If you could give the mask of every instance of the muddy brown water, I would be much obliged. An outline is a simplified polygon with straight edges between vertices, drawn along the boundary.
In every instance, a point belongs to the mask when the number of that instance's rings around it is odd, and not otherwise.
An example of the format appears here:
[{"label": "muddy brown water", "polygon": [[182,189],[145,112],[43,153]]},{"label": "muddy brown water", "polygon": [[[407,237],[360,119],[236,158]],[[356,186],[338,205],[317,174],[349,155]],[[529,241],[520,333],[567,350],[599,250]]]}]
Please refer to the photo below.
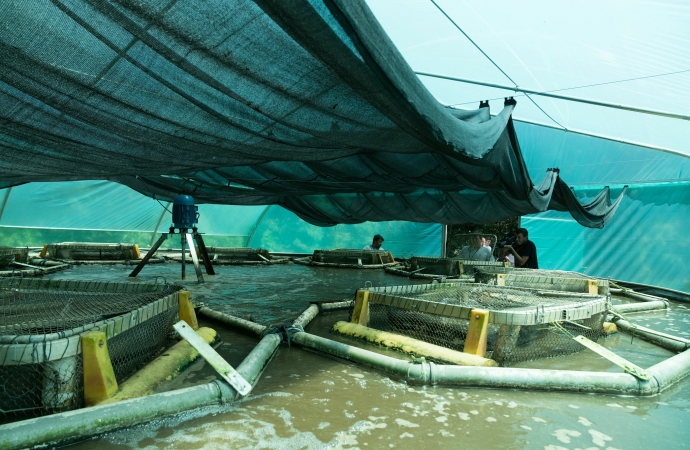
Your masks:
[{"label": "muddy brown water", "polygon": [[[72,444],[72,449],[162,449],[279,448],[283,449],[364,448],[434,449],[443,448],[578,449],[678,449],[690,447],[690,379],[686,379],[653,398],[499,389],[426,387],[409,385],[372,370],[339,361],[292,346],[282,345],[249,396],[232,405],[203,408]],[[181,283],[192,291],[195,299],[217,310],[266,324],[281,324],[296,317],[313,301],[352,298],[354,291],[368,280],[374,286],[407,284],[413,281],[377,270],[327,269],[293,265],[259,266],[215,266],[217,276],[207,276],[205,284],[198,284],[191,265],[187,267],[187,280],[180,281],[180,264],[149,265],[139,274],[138,281],[150,281],[161,275],[168,282]],[[683,337],[690,338],[690,304],[673,303],[669,311],[628,314],[629,319],[640,325]],[[672,353],[621,333],[598,342],[638,365],[646,368],[669,357]],[[520,363],[514,367],[621,372],[618,368],[587,349],[575,355]],[[218,351],[236,368],[258,340],[204,320],[201,324],[218,329],[223,341]],[[78,266],[68,271],[49,276],[62,279],[126,280],[132,266]],[[347,310],[321,314],[309,325],[306,331],[362,347],[362,342],[330,333],[330,328],[337,320],[347,320]],[[202,361],[194,364],[184,375],[164,388],[172,389],[205,383],[217,378],[214,372]],[[371,350],[401,358],[402,354],[367,346]]]}]

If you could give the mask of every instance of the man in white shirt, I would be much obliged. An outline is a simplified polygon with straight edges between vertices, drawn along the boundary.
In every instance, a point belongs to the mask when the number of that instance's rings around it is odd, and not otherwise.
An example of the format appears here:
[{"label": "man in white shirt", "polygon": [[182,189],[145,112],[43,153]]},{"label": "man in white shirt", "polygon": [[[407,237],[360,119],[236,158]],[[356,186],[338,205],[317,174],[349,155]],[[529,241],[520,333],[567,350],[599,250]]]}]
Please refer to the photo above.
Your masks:
[{"label": "man in white shirt", "polygon": [[363,250],[378,251],[383,251],[382,244],[384,242],[384,238],[380,235],[376,234],[373,238],[372,244],[364,247]]}]

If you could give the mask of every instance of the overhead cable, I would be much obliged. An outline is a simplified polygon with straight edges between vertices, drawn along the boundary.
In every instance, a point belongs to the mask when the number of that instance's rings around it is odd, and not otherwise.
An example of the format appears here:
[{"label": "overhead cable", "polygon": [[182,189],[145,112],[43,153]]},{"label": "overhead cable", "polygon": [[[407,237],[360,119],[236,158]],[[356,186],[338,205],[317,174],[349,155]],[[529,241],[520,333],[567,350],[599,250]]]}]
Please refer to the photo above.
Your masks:
[{"label": "overhead cable", "polygon": [[478,85],[514,91],[523,93],[529,97],[527,94],[531,94],[563,100],[573,101],[583,103],[635,112],[672,118],[684,120],[690,120],[690,116],[682,114],[636,107],[620,104],[611,103],[577,97],[554,94],[547,91],[540,91],[505,85],[455,77],[444,75],[425,72],[414,72],[418,75]]},{"label": "overhead cable", "polygon": [[[485,52],[479,46],[442,8],[437,4],[435,0],[430,0],[433,5],[457,28],[487,59],[506,77],[514,84],[516,89],[518,87],[517,83],[504,71],[500,67],[497,63],[493,61],[489,55]],[[539,105],[528,95],[526,95],[529,100],[543,113],[551,120],[565,130],[568,129],[562,125],[552,117]]]}]

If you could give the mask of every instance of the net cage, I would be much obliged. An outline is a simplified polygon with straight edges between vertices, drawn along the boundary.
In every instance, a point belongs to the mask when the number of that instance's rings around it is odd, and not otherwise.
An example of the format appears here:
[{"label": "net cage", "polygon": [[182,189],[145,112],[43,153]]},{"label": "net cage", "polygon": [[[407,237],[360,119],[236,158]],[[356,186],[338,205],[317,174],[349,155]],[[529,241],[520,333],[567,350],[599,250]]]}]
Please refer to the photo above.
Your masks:
[{"label": "net cage", "polygon": [[69,242],[47,244],[40,256],[61,260],[82,261],[104,261],[127,260],[137,259],[141,256],[137,244],[119,243],[91,243]]},{"label": "net cage", "polygon": [[15,262],[27,263],[29,251],[28,247],[12,247],[0,246],[0,267],[4,267],[9,265]]},{"label": "net cage", "polygon": [[207,252],[212,263],[217,264],[228,264],[265,263],[270,262],[274,259],[268,250],[259,248],[241,248],[213,247],[206,247]]},{"label": "net cage", "polygon": [[359,266],[373,265],[377,266],[389,264],[395,264],[395,260],[390,252],[383,250],[338,249],[333,250],[315,250],[311,258],[312,262],[318,263],[337,264]]},{"label": "net cage", "polygon": [[487,357],[494,359],[500,366],[508,366],[521,361],[560,356],[577,352],[583,349],[572,337],[582,335],[594,341],[603,336],[603,324],[609,303],[607,296],[595,294],[564,292],[525,288],[496,286],[473,283],[437,283],[433,284],[368,288],[368,326],[378,330],[392,332],[458,351],[463,351],[472,309],[488,310]]},{"label": "net cage", "polygon": [[511,267],[477,266],[474,273],[474,282],[496,285],[503,285],[507,287],[516,287],[551,290],[578,293],[594,293],[604,295],[609,295],[609,279],[594,277],[577,272],[553,270],[527,269]]},{"label": "net cage", "polygon": [[452,276],[456,277],[465,275],[469,279],[474,279],[473,272],[479,268],[504,267],[509,263],[490,261],[480,261],[468,260],[456,258],[423,257],[411,256],[409,267],[411,273],[418,273],[430,275],[437,275]]},{"label": "net cage", "polygon": [[0,417],[8,421],[83,407],[83,371],[80,336],[87,331],[103,331],[106,336],[108,350],[117,382],[121,383],[156,356],[166,343],[178,316],[178,291],[183,287],[168,284],[61,280],[15,279],[0,280]]}]

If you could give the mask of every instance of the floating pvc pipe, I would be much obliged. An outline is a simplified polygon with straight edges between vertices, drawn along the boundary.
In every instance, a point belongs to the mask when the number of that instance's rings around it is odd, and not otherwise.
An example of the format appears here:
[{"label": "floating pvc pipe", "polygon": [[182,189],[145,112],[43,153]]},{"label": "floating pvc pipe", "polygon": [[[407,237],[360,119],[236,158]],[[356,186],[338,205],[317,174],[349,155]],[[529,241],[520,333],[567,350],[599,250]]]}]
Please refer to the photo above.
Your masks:
[{"label": "floating pvc pipe", "polygon": [[232,327],[241,329],[255,335],[260,336],[264,333],[267,327],[257,323],[246,320],[230,315],[219,312],[207,307],[203,307],[199,309],[199,314],[215,320]]},{"label": "floating pvc pipe", "polygon": [[623,313],[638,312],[654,310],[667,309],[669,306],[669,302],[662,300],[660,301],[648,301],[641,303],[626,304],[622,304],[614,305],[613,308],[616,312]]},{"label": "floating pvc pipe", "polygon": [[[497,388],[526,389],[591,393],[601,393],[646,396],[655,395],[690,374],[690,352],[684,352],[654,366],[647,371],[653,376],[649,381],[640,380],[627,373],[552,370],[446,365],[437,365],[431,362],[414,363],[397,359],[304,332],[297,332],[291,335],[291,341],[303,347],[338,358],[365,365],[413,383],[447,386],[467,386]],[[304,324],[304,318],[311,320],[318,314],[318,309],[311,305],[300,317]]]},{"label": "floating pvc pipe", "polygon": [[306,327],[316,316],[319,312],[319,308],[316,304],[311,304],[293,323],[293,327],[302,328]]},{"label": "floating pvc pipe", "polygon": [[615,323],[618,329],[639,338],[669,350],[677,352],[682,352],[689,348],[690,348],[690,340],[670,335],[652,330],[638,325],[634,325],[623,319],[618,319]]},{"label": "floating pvc pipe", "polygon": [[690,373],[690,351],[685,351],[657,364],[646,370],[655,379],[656,379],[659,386],[659,392],[663,391],[684,378]]},{"label": "floating pvc pipe", "polygon": [[354,300],[349,300],[347,301],[335,302],[325,303],[321,303],[318,305],[320,311],[325,312],[346,309],[351,308],[354,304]]},{"label": "floating pvc pipe", "polygon": [[[155,419],[206,406],[232,402],[238,397],[237,392],[223,381],[216,380],[206,384],[119,402],[82,409],[0,425],[0,449],[21,448],[59,445],[84,439],[100,434],[123,428],[131,427]],[[282,340],[279,334],[267,334],[238,367],[237,371],[251,384],[255,384],[263,370],[274,354]]]},{"label": "floating pvc pipe", "polygon": [[[412,383],[446,386],[462,386],[580,392],[634,395],[653,395],[659,392],[656,380],[642,381],[626,373],[549,370],[510,368],[439,365],[429,362],[416,363],[400,360],[303,332],[297,332],[291,337],[292,342],[309,349],[332,356],[368,366]],[[677,379],[686,376],[690,370],[690,366],[679,363]]]},{"label": "floating pvc pipe", "polygon": [[660,301],[665,301],[668,299],[647,294],[640,293],[629,290],[624,290],[623,294],[627,297],[630,298],[645,302]]}]

